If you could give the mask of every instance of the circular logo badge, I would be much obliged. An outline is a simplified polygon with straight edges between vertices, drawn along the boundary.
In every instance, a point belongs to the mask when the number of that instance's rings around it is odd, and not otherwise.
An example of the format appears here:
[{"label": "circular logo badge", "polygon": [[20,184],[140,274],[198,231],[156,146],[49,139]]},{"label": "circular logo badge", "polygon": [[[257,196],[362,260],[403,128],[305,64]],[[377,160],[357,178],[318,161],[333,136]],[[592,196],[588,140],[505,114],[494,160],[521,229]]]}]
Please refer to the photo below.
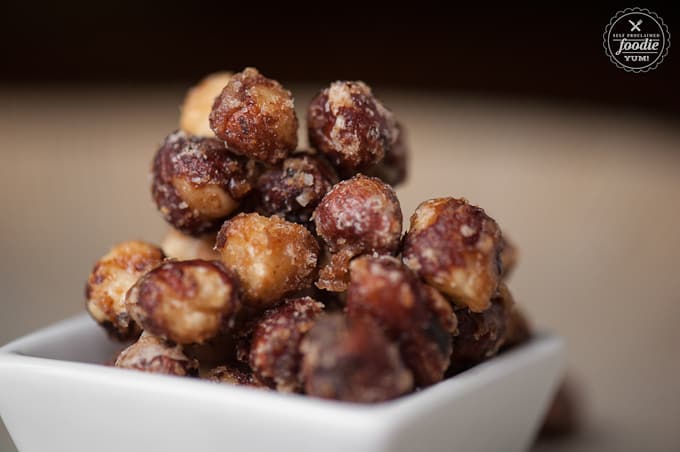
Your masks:
[{"label": "circular logo badge", "polygon": [[626,71],[637,73],[646,72],[654,69],[661,63],[668,52],[670,45],[670,34],[666,25],[657,14],[646,9],[636,8],[628,8],[616,14],[607,26],[603,35],[603,43],[606,53],[613,64]]}]

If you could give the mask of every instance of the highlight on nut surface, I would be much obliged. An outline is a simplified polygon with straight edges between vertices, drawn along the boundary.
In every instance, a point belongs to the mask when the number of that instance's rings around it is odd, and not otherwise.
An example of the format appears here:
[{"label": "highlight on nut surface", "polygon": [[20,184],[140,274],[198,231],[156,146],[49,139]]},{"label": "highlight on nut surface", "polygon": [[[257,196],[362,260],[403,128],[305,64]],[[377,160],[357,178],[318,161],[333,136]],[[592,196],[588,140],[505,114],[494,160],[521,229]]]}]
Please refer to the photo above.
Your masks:
[{"label": "highlight on nut surface", "polygon": [[234,318],[240,307],[239,286],[236,277],[219,263],[199,260],[189,261],[169,261],[143,276],[129,291],[126,298],[126,306],[129,313],[146,331],[163,338],[181,344],[201,343],[216,336],[233,326]]},{"label": "highlight on nut surface", "polygon": [[89,314],[113,336],[121,340],[131,339],[139,335],[140,331],[138,326],[130,317],[125,306],[124,297],[129,288],[143,275],[161,263],[164,258],[163,250],[151,244],[139,241],[126,241],[116,245],[109,252],[96,262],[86,284],[86,307]]}]

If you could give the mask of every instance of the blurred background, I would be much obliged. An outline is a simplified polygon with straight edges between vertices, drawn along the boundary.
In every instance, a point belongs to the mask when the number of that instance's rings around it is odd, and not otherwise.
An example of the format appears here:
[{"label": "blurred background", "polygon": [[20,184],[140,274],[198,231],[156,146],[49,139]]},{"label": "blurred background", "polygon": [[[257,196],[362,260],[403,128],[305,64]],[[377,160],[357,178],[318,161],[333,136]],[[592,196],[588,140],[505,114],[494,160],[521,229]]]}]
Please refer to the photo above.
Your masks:
[{"label": "blurred background", "polygon": [[[314,93],[334,79],[364,79],[406,125],[413,153],[409,182],[398,191],[406,217],[423,199],[445,195],[464,196],[487,210],[519,246],[522,260],[509,286],[539,328],[559,332],[569,343],[569,367],[581,399],[580,427],[572,436],[538,441],[536,451],[589,450],[680,450],[680,282],[676,268],[680,247],[680,103],[678,49],[672,47],[664,62],[653,72],[632,75],[615,67],[603,53],[602,34],[612,15],[628,6],[644,6],[661,15],[673,35],[679,31],[676,11],[663,4],[546,8],[457,8],[451,11],[339,6],[330,11],[293,11],[290,6],[253,10],[227,4],[195,6],[173,1],[158,7],[122,2],[101,8],[85,1],[49,4],[9,2],[0,18],[0,171],[1,189],[0,260],[0,344],[83,310],[83,286],[92,263],[114,243],[133,237],[158,242],[167,228],[150,201],[147,173],[156,145],[177,126],[179,108],[186,89],[208,72],[254,66],[293,90],[300,118]],[[0,425],[0,450],[15,450]]]}]

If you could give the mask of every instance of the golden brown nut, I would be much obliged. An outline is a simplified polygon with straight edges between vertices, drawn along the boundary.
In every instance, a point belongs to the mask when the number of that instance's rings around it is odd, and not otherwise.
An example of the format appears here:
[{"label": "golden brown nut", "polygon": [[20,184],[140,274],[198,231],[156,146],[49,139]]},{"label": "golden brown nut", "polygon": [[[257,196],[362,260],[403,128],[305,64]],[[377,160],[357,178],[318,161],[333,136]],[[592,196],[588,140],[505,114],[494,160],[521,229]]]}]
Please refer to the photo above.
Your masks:
[{"label": "golden brown nut", "polygon": [[407,179],[410,150],[407,143],[407,139],[405,131],[401,124],[396,122],[394,142],[387,150],[383,159],[375,165],[369,168],[365,171],[365,175],[377,177],[394,188],[401,184]]},{"label": "golden brown nut", "polygon": [[258,180],[257,188],[259,196],[257,210],[265,216],[278,215],[289,221],[306,225],[310,222],[313,211],[324,196],[338,180],[337,176],[333,168],[322,157],[311,155],[297,155],[284,160],[281,166],[272,168],[264,172]]},{"label": "golden brown nut", "polygon": [[188,358],[183,352],[181,345],[172,345],[163,339],[153,336],[145,331],[138,340],[120,353],[115,363],[116,367],[170,375],[183,376],[198,376],[198,361]]},{"label": "golden brown nut", "polygon": [[349,322],[347,318],[339,314],[331,314],[320,317],[302,341],[301,350],[303,354],[302,374],[305,385],[305,390],[308,395],[329,399],[367,403],[388,400],[410,391],[413,386],[413,378],[411,373],[403,364],[396,345],[390,342],[380,329],[368,321],[359,319]]},{"label": "golden brown nut", "polygon": [[396,258],[388,256],[375,257],[366,255],[352,260],[350,267],[351,280],[347,292],[347,314],[350,319],[368,317],[375,321],[384,331],[388,337],[399,345],[401,356],[405,364],[413,373],[417,386],[428,386],[442,380],[445,372],[449,366],[452,349],[452,340],[451,333],[453,313],[450,305],[440,298],[428,299],[436,296],[424,287],[413,273]]},{"label": "golden brown nut", "polygon": [[501,265],[502,270],[501,275],[503,279],[508,279],[513,272],[516,266],[519,259],[519,251],[517,247],[508,237],[504,235],[502,242],[502,250],[500,255]]},{"label": "golden brown nut", "polygon": [[316,284],[320,288],[332,291],[344,291],[349,280],[348,269],[349,261],[355,256],[367,253],[392,254],[396,252],[399,246],[402,227],[402,214],[399,202],[392,188],[378,179],[359,174],[351,179],[338,183],[324,197],[315,211],[313,217],[318,235],[325,243],[330,253],[329,261],[321,270]]},{"label": "golden brown nut", "polygon": [[86,300],[86,308],[90,315],[112,335],[120,340],[127,340],[139,336],[140,330],[136,323],[131,319],[125,307],[124,297],[129,288],[144,274],[160,264],[164,258],[163,250],[153,245],[139,241],[127,241],[119,244],[114,247],[96,263],[88,279],[85,290]]},{"label": "golden brown nut", "polygon": [[197,236],[216,229],[238,206],[240,201],[253,187],[256,175],[254,166],[241,157],[231,154],[218,139],[189,136],[179,130],[169,135],[155,155],[152,171],[152,193],[155,203],[167,222],[183,232]]},{"label": "golden brown nut", "polygon": [[223,140],[229,149],[238,154],[275,165],[296,149],[298,121],[296,116],[292,94],[275,81],[265,77],[253,68],[246,68],[243,72],[234,74],[215,101],[210,116],[210,126],[216,136]]},{"label": "golden brown nut", "polygon": [[249,370],[246,366],[229,364],[216,367],[210,370],[208,373],[207,379],[214,382],[230,384],[240,386],[244,386],[260,388],[268,388],[257,380],[250,369]]},{"label": "golden brown nut", "polygon": [[265,217],[255,213],[244,214],[242,213],[224,223],[217,237],[216,248],[221,254],[222,262],[238,275],[248,304],[259,309],[271,306],[280,300],[287,294],[304,289],[309,286],[315,277],[319,246],[312,234],[303,226],[286,221],[278,217]]},{"label": "golden brown nut", "polygon": [[452,371],[456,372],[477,364],[496,355],[507,339],[508,327],[511,312],[515,303],[505,284],[501,283],[498,291],[492,300],[490,308],[480,313],[472,312],[469,308],[461,307],[456,310],[458,322],[458,331],[453,340],[453,353],[451,359],[451,365]]},{"label": "golden brown nut", "polygon": [[220,94],[231,78],[233,74],[230,72],[219,72],[208,75],[204,78],[196,85],[189,89],[183,103],[181,108],[180,125],[180,129],[190,135],[205,137],[215,137],[209,123],[209,116],[216,98]]},{"label": "golden brown nut", "polygon": [[161,243],[161,247],[167,257],[179,260],[190,260],[194,259],[211,260],[219,260],[219,254],[213,249],[216,237],[216,233],[208,234],[197,237],[185,234],[175,229],[170,229],[166,234]]},{"label": "golden brown nut", "polygon": [[497,289],[500,278],[500,254],[502,247],[501,231],[495,221],[480,208],[471,205],[464,199],[449,198],[431,199],[420,204],[411,218],[409,230],[404,239],[403,257],[406,264],[428,283],[442,292],[451,296],[455,302],[467,307],[474,312],[482,312],[490,307],[490,301]]},{"label": "golden brown nut", "polygon": [[395,139],[395,122],[393,116],[373,94],[368,86],[360,81],[337,81],[319,93],[312,101],[308,110],[307,118],[309,141],[313,147],[328,157],[332,163],[338,167],[341,175],[347,176],[355,173],[359,170],[366,169],[380,162],[389,151]]},{"label": "golden brown nut", "polygon": [[300,343],[324,308],[322,304],[308,297],[288,300],[268,310],[257,323],[252,336],[249,357],[250,366],[259,380],[280,391],[287,392],[301,391],[302,383],[299,373],[301,358]]},{"label": "golden brown nut", "polygon": [[234,318],[240,307],[239,286],[236,277],[218,262],[197,260],[189,261],[170,261],[158,267],[141,278],[129,291],[126,298],[126,307],[132,318],[146,330],[153,334],[180,344],[201,343],[218,335],[233,326]]}]

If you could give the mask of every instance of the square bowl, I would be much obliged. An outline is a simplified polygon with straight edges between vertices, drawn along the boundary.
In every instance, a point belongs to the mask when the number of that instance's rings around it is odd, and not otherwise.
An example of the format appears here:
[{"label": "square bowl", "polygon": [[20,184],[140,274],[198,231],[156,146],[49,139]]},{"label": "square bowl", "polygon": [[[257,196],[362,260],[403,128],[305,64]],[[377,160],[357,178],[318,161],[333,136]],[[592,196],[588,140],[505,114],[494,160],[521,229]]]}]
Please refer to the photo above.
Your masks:
[{"label": "square bowl", "polygon": [[563,370],[565,347],[561,338],[541,333],[529,342],[424,390],[388,402],[366,405],[323,400],[292,394],[285,394],[177,377],[149,374],[103,366],[121,346],[110,340],[88,316],[80,315],[31,334],[0,348],[0,414],[20,451],[60,450],[73,452],[82,451],[161,450],[165,451],[279,451],[378,452],[523,450],[529,447]]}]

